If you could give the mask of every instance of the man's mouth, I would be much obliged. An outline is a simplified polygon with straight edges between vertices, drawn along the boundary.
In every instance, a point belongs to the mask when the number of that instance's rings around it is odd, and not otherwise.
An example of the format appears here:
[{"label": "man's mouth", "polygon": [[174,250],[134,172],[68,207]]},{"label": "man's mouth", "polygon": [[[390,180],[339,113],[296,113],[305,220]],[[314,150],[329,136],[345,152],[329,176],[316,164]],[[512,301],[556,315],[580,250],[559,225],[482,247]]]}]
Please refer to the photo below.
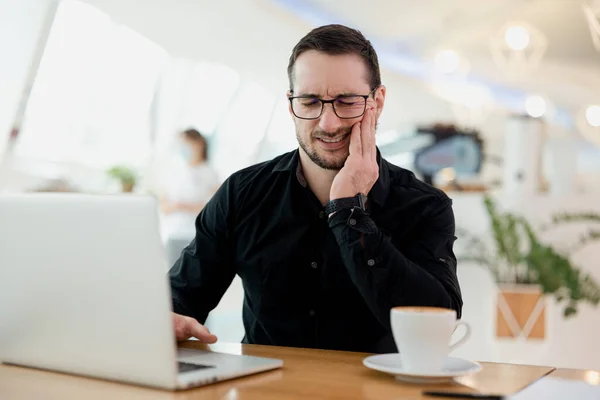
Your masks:
[{"label": "man's mouth", "polygon": [[337,136],[332,138],[326,137],[318,137],[318,139],[326,143],[338,143],[345,139],[348,135],[349,134],[345,134],[343,135]]}]

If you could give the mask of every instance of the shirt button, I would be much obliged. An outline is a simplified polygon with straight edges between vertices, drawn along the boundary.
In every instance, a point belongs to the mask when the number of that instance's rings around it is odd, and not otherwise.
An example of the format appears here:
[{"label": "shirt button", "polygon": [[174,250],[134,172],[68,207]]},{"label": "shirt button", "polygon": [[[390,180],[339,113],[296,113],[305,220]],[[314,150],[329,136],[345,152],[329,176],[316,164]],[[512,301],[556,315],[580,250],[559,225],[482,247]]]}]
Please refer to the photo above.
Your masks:
[{"label": "shirt button", "polygon": [[369,259],[367,262],[368,266],[373,266],[375,265],[375,261],[373,259]]},{"label": "shirt button", "polygon": [[319,213],[319,217],[320,219],[324,219],[325,217],[325,213],[324,211],[320,211]]},{"label": "shirt button", "polygon": [[356,220],[353,218],[349,220],[349,224],[353,226],[356,225]]},{"label": "shirt button", "polygon": [[317,262],[313,262],[315,261],[311,262],[311,264],[310,264],[313,269],[316,269],[318,266]]},{"label": "shirt button", "polygon": [[315,310],[311,310],[310,309],[309,314],[311,317],[315,316],[316,313]]}]

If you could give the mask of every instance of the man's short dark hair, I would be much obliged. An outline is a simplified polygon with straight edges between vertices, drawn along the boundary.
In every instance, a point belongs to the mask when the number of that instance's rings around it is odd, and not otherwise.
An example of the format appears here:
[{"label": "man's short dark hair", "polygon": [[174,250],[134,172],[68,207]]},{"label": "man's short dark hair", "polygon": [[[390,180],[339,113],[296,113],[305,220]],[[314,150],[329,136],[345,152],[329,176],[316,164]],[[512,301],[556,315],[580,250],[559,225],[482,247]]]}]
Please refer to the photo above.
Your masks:
[{"label": "man's short dark hair", "polygon": [[356,54],[363,59],[367,67],[370,76],[367,77],[371,90],[381,85],[381,79],[378,58],[376,53],[370,41],[366,39],[360,31],[338,24],[332,24],[316,28],[311,31],[299,41],[293,49],[289,59],[288,70],[288,75],[290,90],[293,90],[293,68],[298,57],[303,53],[310,50],[315,50],[330,55]]}]

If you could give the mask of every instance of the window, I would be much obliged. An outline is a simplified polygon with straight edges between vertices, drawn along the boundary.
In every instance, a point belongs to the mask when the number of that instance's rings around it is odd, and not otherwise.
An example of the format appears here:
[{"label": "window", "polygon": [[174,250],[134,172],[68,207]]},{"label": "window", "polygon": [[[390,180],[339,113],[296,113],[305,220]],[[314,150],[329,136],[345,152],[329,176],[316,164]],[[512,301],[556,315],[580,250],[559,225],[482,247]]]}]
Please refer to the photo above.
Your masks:
[{"label": "window", "polygon": [[[224,65],[174,58],[159,46],[132,30],[116,23],[105,13],[83,2],[67,0],[60,3],[30,96],[15,151],[19,164],[31,170],[35,164],[47,169],[52,165],[56,171],[72,171],[54,174],[62,178],[77,179],[89,188],[92,181],[102,181],[106,169],[119,163],[136,168],[143,175],[150,176],[173,156],[172,145],[177,133],[189,127],[196,128],[209,138],[211,162],[222,178],[241,168],[258,161],[260,148],[264,143],[266,131],[274,114],[275,96],[260,85],[252,82],[244,82],[236,71]],[[283,111],[288,112],[280,105],[271,128],[294,140],[293,129],[284,133]],[[279,146],[285,143],[273,135],[268,141]],[[93,184],[94,190],[102,190],[102,184]]]},{"label": "window", "polygon": [[159,73],[168,59],[167,53],[161,48],[129,28],[113,23],[107,15],[89,5],[75,1],[62,1],[58,9],[34,84],[25,114],[21,133],[15,151],[17,156],[30,159],[70,163],[103,169],[113,164],[123,162],[134,165],[141,165],[147,158],[151,150],[149,132],[149,113]]}]

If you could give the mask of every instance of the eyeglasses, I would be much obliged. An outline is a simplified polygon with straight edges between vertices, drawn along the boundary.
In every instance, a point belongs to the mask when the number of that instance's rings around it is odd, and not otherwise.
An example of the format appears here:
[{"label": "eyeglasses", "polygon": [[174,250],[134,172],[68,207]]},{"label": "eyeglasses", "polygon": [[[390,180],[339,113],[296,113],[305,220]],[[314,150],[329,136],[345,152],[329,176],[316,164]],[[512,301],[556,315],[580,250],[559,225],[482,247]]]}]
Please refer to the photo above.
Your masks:
[{"label": "eyeglasses", "polygon": [[366,95],[342,95],[330,100],[323,100],[310,95],[300,96],[292,96],[288,97],[291,104],[292,111],[297,118],[311,120],[320,118],[324,110],[324,106],[327,102],[331,104],[334,112],[340,119],[351,119],[361,117],[365,112],[368,97],[376,91],[378,86]]}]

